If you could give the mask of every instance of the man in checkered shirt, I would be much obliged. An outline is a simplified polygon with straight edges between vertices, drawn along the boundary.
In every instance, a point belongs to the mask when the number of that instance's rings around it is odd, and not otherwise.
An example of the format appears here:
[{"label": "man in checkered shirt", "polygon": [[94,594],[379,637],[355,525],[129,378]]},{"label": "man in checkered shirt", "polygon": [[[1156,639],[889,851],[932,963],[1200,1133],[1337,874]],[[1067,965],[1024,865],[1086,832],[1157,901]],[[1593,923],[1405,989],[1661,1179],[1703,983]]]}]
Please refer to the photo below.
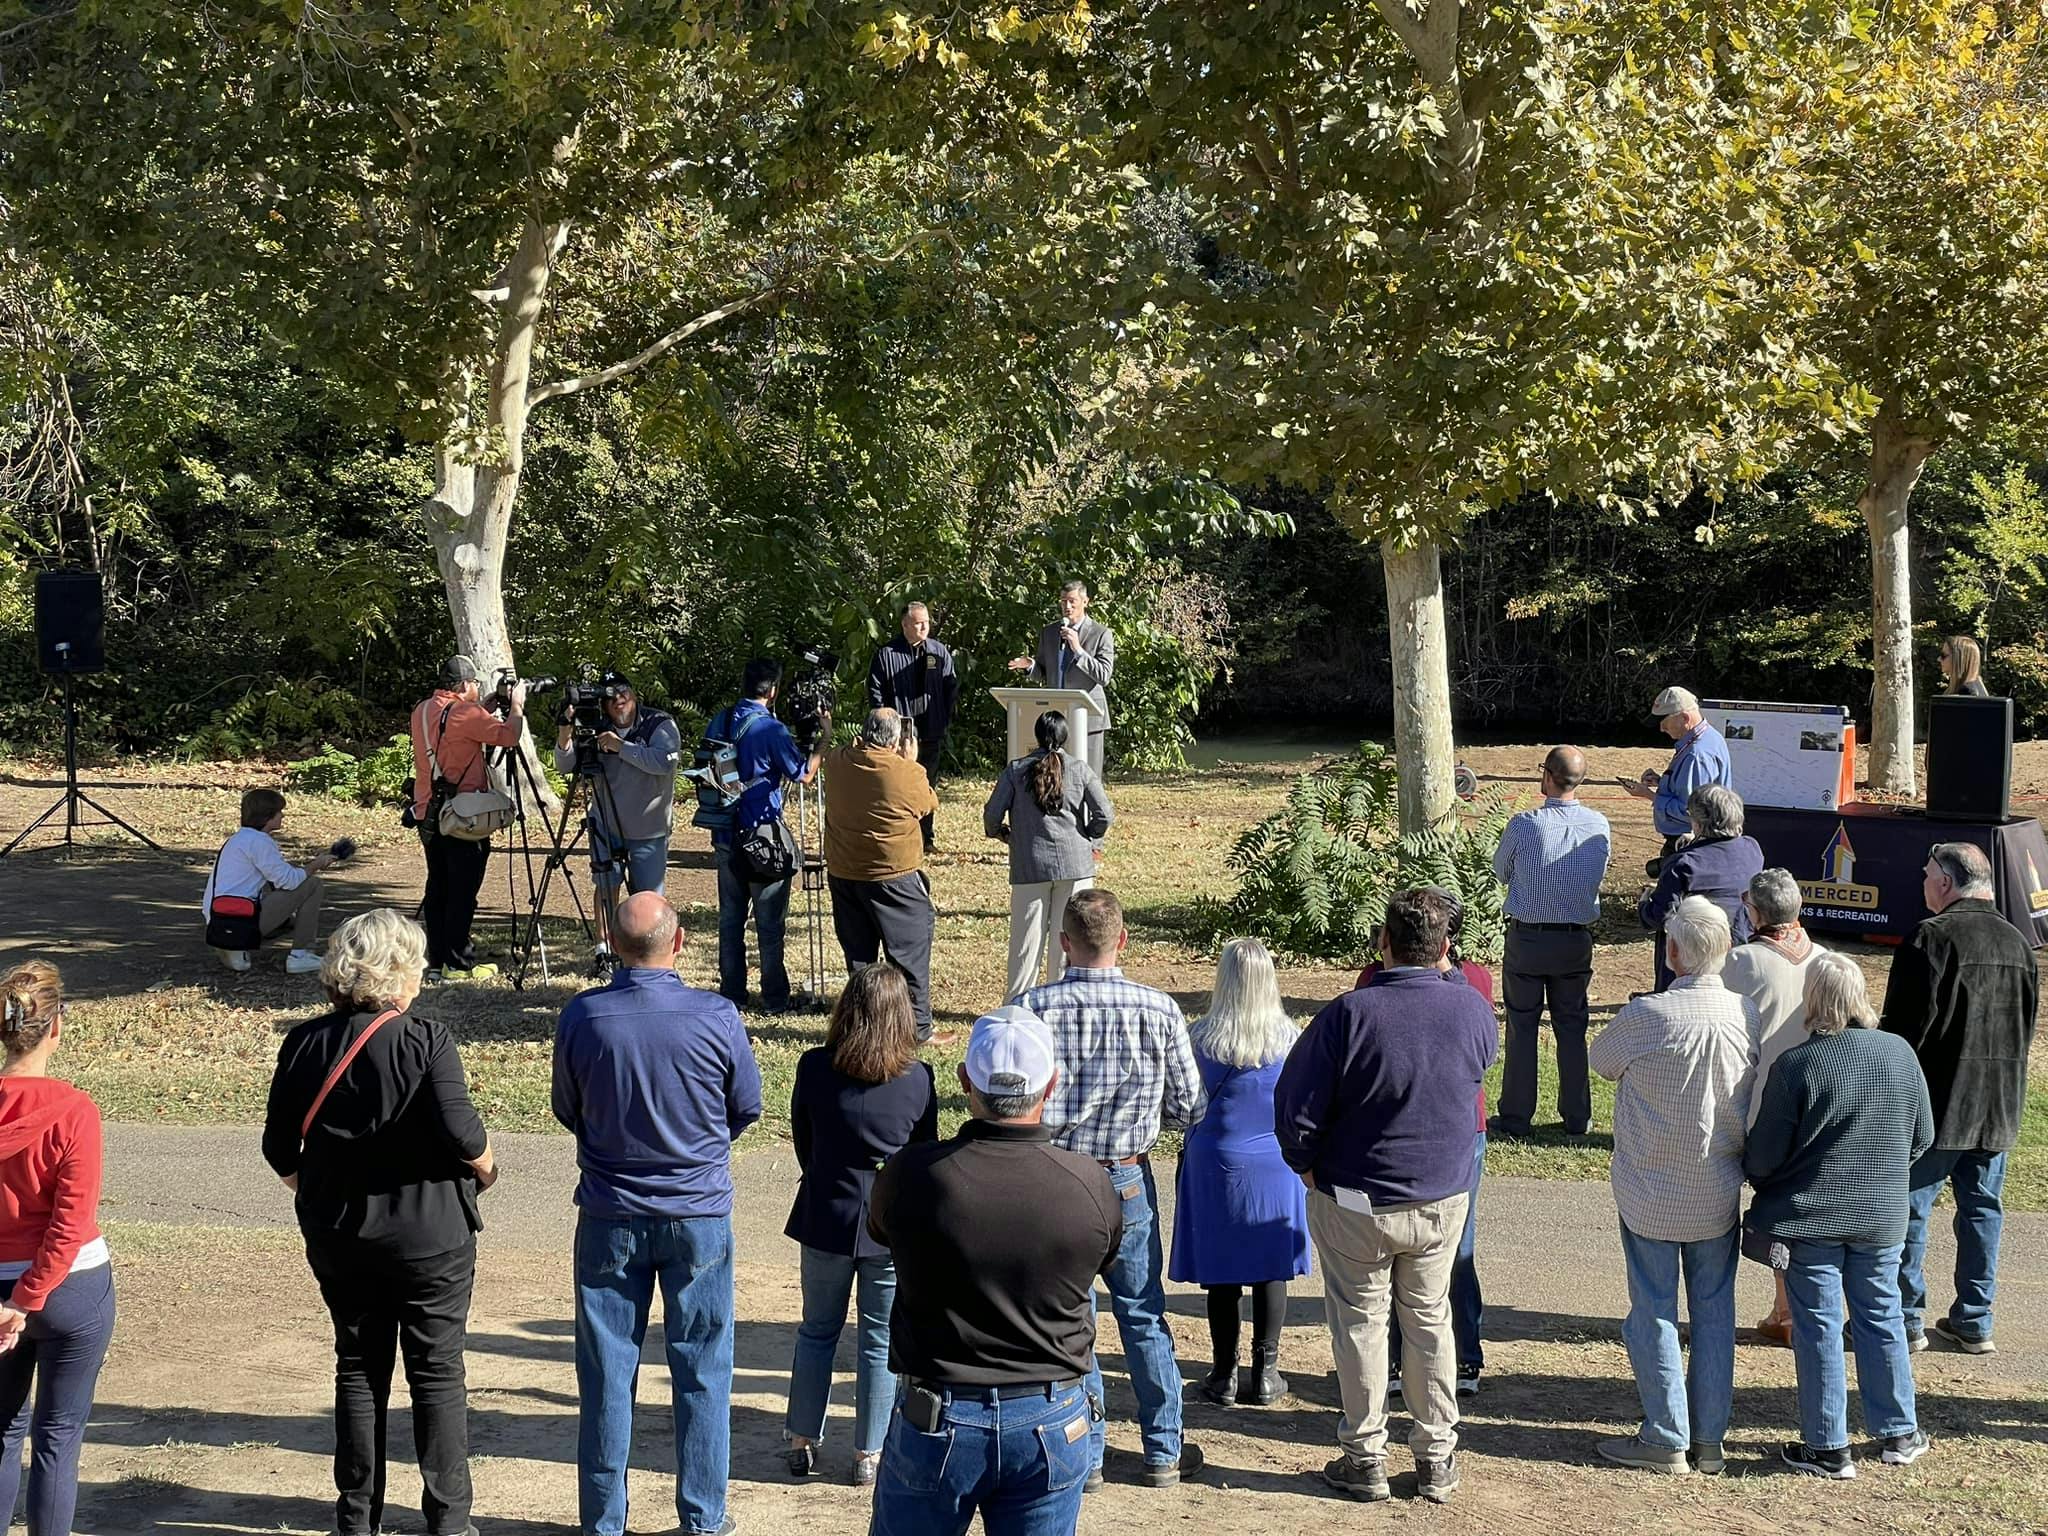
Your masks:
[{"label": "man in checkered shirt", "polygon": [[[1760,1019],[1754,1002],[1726,988],[1720,975],[1730,949],[1730,923],[1724,910],[1705,897],[1687,896],[1675,905],[1664,923],[1665,953],[1677,977],[1666,992],[1639,996],[1621,1009],[1594,1040],[1589,1055],[1592,1070],[1617,1083],[1611,1180],[1621,1222],[1630,1307],[1622,1330],[1645,1413],[1637,1436],[1599,1443],[1600,1454],[1625,1466],[1662,1473],[1720,1472],[1732,1401],[1735,1352],[1734,1288],[1739,1252],[1739,1210],[1747,1115],[1759,1052]],[[1681,1273],[1691,1325],[1689,1364],[1681,1366],[1678,1321]]]},{"label": "man in checkered shirt", "polygon": [[[1061,1073],[1043,1116],[1055,1144],[1105,1166],[1122,1203],[1123,1240],[1103,1275],[1139,1409],[1147,1487],[1170,1487],[1203,1466],[1201,1448],[1182,1439],[1181,1379],[1167,1324],[1156,1188],[1148,1156],[1165,1116],[1191,1128],[1208,1106],[1182,1012],[1167,993],[1126,979],[1116,961],[1129,940],[1119,901],[1100,886],[1073,894],[1065,910],[1060,941],[1068,963],[1062,979],[1029,991],[1019,1000],[1051,1028]],[[1087,1486],[1099,1487],[1105,1446],[1104,1424],[1091,1424],[1094,1462]],[[1099,1364],[1090,1371],[1088,1388],[1098,1403],[1104,1399]]]}]

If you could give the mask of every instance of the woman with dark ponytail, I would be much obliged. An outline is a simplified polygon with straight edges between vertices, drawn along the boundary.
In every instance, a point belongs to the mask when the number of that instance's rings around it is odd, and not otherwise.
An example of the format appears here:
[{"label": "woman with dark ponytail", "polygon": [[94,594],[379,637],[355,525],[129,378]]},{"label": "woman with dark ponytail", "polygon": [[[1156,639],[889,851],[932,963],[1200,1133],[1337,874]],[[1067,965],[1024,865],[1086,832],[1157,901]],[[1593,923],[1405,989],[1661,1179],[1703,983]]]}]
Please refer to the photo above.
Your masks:
[{"label": "woman with dark ponytail", "polygon": [[31,1441],[26,1523],[35,1536],[69,1536],[75,1509],[80,1452],[101,1365],[114,1327],[115,1301],[107,1246],[97,1225],[102,1159],[101,1118],[92,1098],[47,1070],[64,1030],[60,973],[47,962],[29,961],[0,979],[0,1282],[0,1520],[14,1511],[22,1464],[22,1439]]},{"label": "woman with dark ponytail", "polygon": [[1104,787],[1082,758],[1065,752],[1070,728],[1063,712],[1047,711],[1036,720],[1037,751],[1008,765],[983,809],[986,835],[1009,842],[1012,903],[1007,999],[1016,997],[1038,985],[1048,951],[1060,928],[1065,907],[1072,893],[1092,886],[1099,846],[1114,816]]}]

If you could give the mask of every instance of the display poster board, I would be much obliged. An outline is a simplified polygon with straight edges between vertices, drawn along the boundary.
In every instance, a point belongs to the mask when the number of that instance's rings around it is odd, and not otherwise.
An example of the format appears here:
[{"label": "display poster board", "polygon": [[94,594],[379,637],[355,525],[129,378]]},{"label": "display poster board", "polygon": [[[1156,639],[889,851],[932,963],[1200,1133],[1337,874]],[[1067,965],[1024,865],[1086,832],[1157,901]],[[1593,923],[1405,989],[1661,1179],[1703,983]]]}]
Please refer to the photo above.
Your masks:
[{"label": "display poster board", "polygon": [[1832,811],[1853,798],[1854,732],[1844,707],[1745,701],[1708,700],[1701,705],[1704,717],[1723,734],[1730,754],[1734,788],[1748,806]]}]

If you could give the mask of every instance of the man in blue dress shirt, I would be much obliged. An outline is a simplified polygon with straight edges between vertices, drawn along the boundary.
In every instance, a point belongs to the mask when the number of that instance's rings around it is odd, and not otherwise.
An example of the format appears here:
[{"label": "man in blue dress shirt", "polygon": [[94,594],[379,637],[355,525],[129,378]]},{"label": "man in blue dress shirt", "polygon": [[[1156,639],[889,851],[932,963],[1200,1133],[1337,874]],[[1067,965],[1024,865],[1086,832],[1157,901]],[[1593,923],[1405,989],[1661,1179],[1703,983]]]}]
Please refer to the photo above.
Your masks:
[{"label": "man in blue dress shirt", "polygon": [[[1685,688],[1672,686],[1661,691],[1651,707],[1663,732],[1677,744],[1662,775],[1646,770],[1638,783],[1623,785],[1633,797],[1652,800],[1654,824],[1664,839],[1660,857],[1671,853],[1678,839],[1691,831],[1687,808],[1692,791],[1709,784],[1733,788],[1732,766],[1723,734],[1704,719],[1697,696]],[[1655,860],[1648,872],[1654,877],[1658,872]]]},{"label": "man in blue dress shirt", "polygon": [[1537,1095],[1537,1035],[1547,996],[1559,1057],[1559,1113],[1568,1133],[1583,1134],[1590,1128],[1591,1108],[1587,1058],[1588,994],[1593,962],[1593,925],[1599,914],[1599,894],[1611,851],[1610,826],[1603,815],[1579,803],[1575,796],[1586,775],[1585,756],[1576,746],[1559,745],[1545,757],[1541,775],[1542,805],[1512,818],[1494,854],[1494,875],[1508,886],[1505,907],[1508,919],[1502,991],[1508,1025],[1503,1087],[1489,1134],[1521,1137],[1530,1131]]},{"label": "man in blue dress shirt", "polygon": [[581,993],[562,1011],[555,1038],[552,1103],[555,1116],[577,1139],[574,1356],[579,1395],[578,1476],[580,1526],[588,1536],[621,1536],[626,1529],[628,1468],[635,1390],[652,1297],[662,1292],[666,1359],[672,1378],[677,1510],[682,1530],[695,1536],[731,1536],[735,1524],[726,1513],[734,1327],[731,1143],[762,1115],[761,1079],[740,1015],[730,1000],[687,986],[673,969],[683,938],[676,911],[656,892],[629,896],[613,924],[619,966],[608,986]]}]

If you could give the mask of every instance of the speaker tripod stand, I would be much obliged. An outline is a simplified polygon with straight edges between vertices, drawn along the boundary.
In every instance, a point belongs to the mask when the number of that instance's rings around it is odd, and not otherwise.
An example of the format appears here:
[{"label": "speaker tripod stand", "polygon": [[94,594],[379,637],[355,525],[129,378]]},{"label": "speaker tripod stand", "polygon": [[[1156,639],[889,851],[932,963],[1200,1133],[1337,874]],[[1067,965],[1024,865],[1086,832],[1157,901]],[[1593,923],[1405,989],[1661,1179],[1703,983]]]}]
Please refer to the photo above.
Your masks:
[{"label": "speaker tripod stand", "polygon": [[[77,713],[73,687],[73,674],[66,670],[61,673],[63,679],[65,724],[65,788],[59,798],[31,822],[0,851],[0,858],[5,858],[61,810],[65,815],[63,844],[68,848],[75,845],[75,833],[79,828],[110,825],[120,828],[152,850],[163,851],[155,841],[86,794],[79,785],[77,755]],[[91,822],[80,814],[81,805],[97,812],[101,820]],[[60,643],[55,648],[61,658],[68,656],[71,646]]]}]

